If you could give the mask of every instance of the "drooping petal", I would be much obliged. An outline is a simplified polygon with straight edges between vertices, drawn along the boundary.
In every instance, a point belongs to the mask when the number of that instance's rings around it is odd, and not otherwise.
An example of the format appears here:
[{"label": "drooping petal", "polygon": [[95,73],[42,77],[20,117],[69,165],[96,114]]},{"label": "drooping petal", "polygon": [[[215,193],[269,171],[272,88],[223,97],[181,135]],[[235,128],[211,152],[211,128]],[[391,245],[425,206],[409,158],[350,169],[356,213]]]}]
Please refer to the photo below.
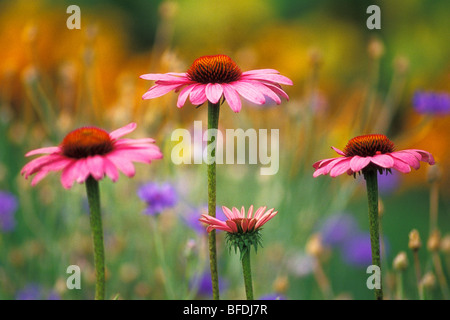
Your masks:
[{"label": "drooping petal", "polygon": [[182,108],[191,92],[198,84],[195,83],[187,86],[182,89],[179,95],[177,102],[177,106],[178,108]]},{"label": "drooping petal", "polygon": [[345,156],[347,155],[342,151],[339,149],[332,146],[331,148],[337,153],[340,155]]},{"label": "drooping petal", "polygon": [[411,170],[411,166],[405,162],[400,159],[393,157],[394,159],[394,164],[392,168],[399,171],[400,172],[405,173],[409,173]]},{"label": "drooping petal", "polygon": [[395,152],[391,153],[391,156],[395,159],[402,161],[412,167],[417,170],[418,169],[420,168],[420,162],[416,155],[406,152],[398,151],[400,152]]},{"label": "drooping petal", "polygon": [[50,147],[46,147],[33,150],[25,154],[26,158],[27,157],[39,154],[46,154],[59,153],[61,152],[61,148],[58,146],[54,146]]},{"label": "drooping petal", "polygon": [[227,84],[222,84],[223,92],[224,90],[224,95],[226,100],[233,112],[237,113],[241,111],[242,103],[239,95],[233,87]]},{"label": "drooping petal", "polygon": [[230,84],[240,95],[249,101],[254,103],[257,104],[261,105],[265,103],[265,99],[263,94],[259,91],[254,86],[247,82],[237,81]]},{"label": "drooping petal", "polygon": [[370,162],[370,158],[367,157],[353,156],[350,161],[350,169],[354,172],[358,172],[367,166]]},{"label": "drooping petal", "polygon": [[198,84],[200,85],[195,86],[191,92],[190,95],[190,100],[193,105],[200,105],[206,102],[207,98],[205,92],[206,85],[202,84]]},{"label": "drooping petal", "polygon": [[109,135],[112,141],[113,140],[117,139],[125,135],[130,133],[136,129],[137,125],[137,124],[133,122],[125,126],[111,132]]},{"label": "drooping petal", "polygon": [[174,84],[156,84],[147,91],[142,97],[142,99],[146,100],[147,99],[151,99],[159,97],[164,95],[173,90],[179,89],[181,87],[185,85],[183,84],[176,83]]},{"label": "drooping petal", "polygon": [[243,73],[242,79],[262,80],[265,81],[287,85],[293,85],[293,81],[288,78],[282,75],[278,74],[263,74],[259,73],[261,74],[250,74],[244,75]]},{"label": "drooping petal", "polygon": [[418,149],[407,149],[402,151],[407,152],[415,152],[419,153],[421,157],[419,160],[422,161],[429,163],[430,165],[434,165],[435,164],[435,160],[432,154],[426,151]]},{"label": "drooping petal", "polygon": [[375,164],[383,168],[392,168],[394,164],[394,159],[388,154],[377,154],[371,157],[370,156],[370,161]]},{"label": "drooping petal", "polygon": [[140,76],[141,79],[148,80],[157,81],[162,80],[162,81],[178,83],[185,81],[184,82],[190,81],[189,80],[186,75],[186,73],[169,73],[163,74],[159,73],[155,73],[153,74],[144,74]]},{"label": "drooping petal", "polygon": [[218,83],[210,83],[206,85],[205,92],[207,98],[210,102],[214,104],[218,103],[221,97],[222,97],[223,91],[222,85]]},{"label": "drooping petal", "polygon": [[344,160],[340,161],[333,166],[330,170],[329,173],[331,177],[336,177],[342,174],[347,172],[350,168],[350,164],[351,158],[344,158]]},{"label": "drooping petal", "polygon": [[98,155],[86,158],[86,164],[88,169],[90,173],[94,178],[94,179],[99,180],[103,178],[105,173],[105,171],[103,157],[99,155]]}]

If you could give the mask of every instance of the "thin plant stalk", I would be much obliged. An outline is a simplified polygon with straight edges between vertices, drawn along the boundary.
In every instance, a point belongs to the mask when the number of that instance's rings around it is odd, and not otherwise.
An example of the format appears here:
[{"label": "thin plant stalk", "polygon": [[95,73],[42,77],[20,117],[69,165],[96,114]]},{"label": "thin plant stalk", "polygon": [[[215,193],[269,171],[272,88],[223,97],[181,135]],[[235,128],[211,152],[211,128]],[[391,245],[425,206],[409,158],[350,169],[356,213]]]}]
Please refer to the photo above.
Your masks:
[{"label": "thin plant stalk", "polygon": [[95,300],[105,300],[105,260],[103,236],[103,232],[100,208],[100,202],[99,185],[97,180],[95,180],[91,175],[86,181],[86,188],[90,212],[90,223],[92,232],[94,249],[94,260],[96,276],[96,281]]},{"label": "thin plant stalk", "polygon": [[[369,169],[363,171],[364,177],[366,181],[367,193],[368,197],[369,219],[369,224],[371,244],[372,262],[373,265],[377,266],[381,269],[379,226],[378,194],[377,171],[371,168],[367,168]],[[382,282],[380,278],[380,288],[375,288],[375,298],[378,300],[383,300],[383,295]]]},{"label": "thin plant stalk", "polygon": [[253,300],[253,290],[252,279],[251,270],[250,253],[250,249],[246,250],[242,257],[242,264],[244,281],[247,301],[248,300]]},{"label": "thin plant stalk", "polygon": [[[219,118],[220,104],[214,104],[208,101],[208,148],[212,148],[210,152],[207,152],[207,165],[208,187],[208,214],[214,218],[216,215],[216,162],[215,158],[217,142],[215,136],[213,142],[212,129],[218,130],[218,122]],[[208,244],[209,244],[210,265],[213,296],[213,300],[219,300],[219,285],[217,261],[216,236],[215,230],[212,230],[209,234]]]}]

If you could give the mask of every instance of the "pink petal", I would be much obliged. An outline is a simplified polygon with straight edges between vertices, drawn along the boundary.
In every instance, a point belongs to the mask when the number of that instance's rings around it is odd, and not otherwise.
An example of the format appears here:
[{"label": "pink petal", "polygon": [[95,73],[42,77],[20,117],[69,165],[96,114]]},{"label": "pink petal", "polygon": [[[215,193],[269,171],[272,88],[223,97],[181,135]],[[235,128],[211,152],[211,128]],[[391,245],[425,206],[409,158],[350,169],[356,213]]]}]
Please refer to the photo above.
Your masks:
[{"label": "pink petal", "polygon": [[370,162],[370,158],[357,156],[352,156],[350,162],[350,169],[354,172],[358,172],[367,166]]},{"label": "pink petal", "polygon": [[411,167],[405,162],[399,159],[394,159],[394,164],[392,168],[397,170],[400,172],[404,173],[408,173],[411,171]]},{"label": "pink petal", "polygon": [[230,209],[224,206],[222,206],[222,209],[226,217],[230,220],[232,220],[236,218],[233,213]]},{"label": "pink petal", "polygon": [[396,159],[402,161],[412,167],[417,170],[418,169],[420,168],[420,162],[418,158],[415,155],[408,152],[394,152],[390,154],[394,159],[395,160]]},{"label": "pink petal", "polygon": [[289,100],[289,96],[288,95],[285,91],[281,89],[279,85],[277,85],[269,83],[263,83],[263,85],[267,87],[277,95],[283,97],[287,100]]},{"label": "pink petal", "polygon": [[265,81],[287,85],[293,85],[293,81],[288,78],[279,74],[254,74],[250,75],[242,75],[242,79],[262,80]]},{"label": "pink petal", "polygon": [[206,96],[209,101],[214,104],[218,103],[221,97],[222,97],[223,91],[222,85],[218,83],[209,83],[206,85],[205,92]]},{"label": "pink petal", "polygon": [[371,157],[369,157],[371,162],[383,168],[392,168],[394,164],[394,159],[388,154],[378,154]]},{"label": "pink petal", "polygon": [[339,155],[346,156],[346,154],[344,152],[337,148],[333,147],[331,147],[334,151],[338,153]]},{"label": "pink petal", "polygon": [[70,164],[65,167],[61,175],[61,182],[64,188],[69,189],[71,188],[77,176],[77,168],[79,164],[78,160],[73,159]]},{"label": "pink petal", "polygon": [[247,218],[250,219],[252,218],[253,210],[254,206],[253,208],[253,205],[251,205],[248,211]]},{"label": "pink petal", "polygon": [[241,227],[243,232],[247,232],[248,226],[248,219],[242,219],[241,222]]},{"label": "pink petal", "polygon": [[239,81],[237,81],[230,84],[239,94],[249,101],[254,103],[257,104],[261,105],[265,103],[265,99],[263,94],[254,86],[247,82]]},{"label": "pink petal", "polygon": [[137,125],[136,123],[130,123],[130,124],[115,130],[110,133],[109,135],[111,139],[111,140],[115,140],[129,133],[130,133],[136,129]]},{"label": "pink petal", "polygon": [[157,73],[155,74],[145,74],[140,76],[141,79],[157,81],[159,81],[157,80],[178,82],[184,81],[189,81],[185,73],[174,74],[176,73],[168,74],[170,73],[166,74]]},{"label": "pink petal", "polygon": [[224,90],[224,95],[226,100],[233,112],[237,113],[240,112],[242,106],[240,96],[232,86],[227,84],[222,84],[223,92]]},{"label": "pink petal", "polygon": [[337,176],[347,172],[350,168],[350,162],[352,158],[344,158],[344,160],[337,163],[333,166],[329,172],[330,176],[333,177],[337,177]]},{"label": "pink petal", "polygon": [[116,182],[117,181],[119,177],[119,173],[115,165],[106,157],[102,159],[104,160],[103,161],[104,171],[107,176],[114,182]]},{"label": "pink petal", "polygon": [[261,218],[265,211],[267,207],[268,206],[264,206],[259,208],[258,208],[256,212],[255,213],[254,217],[257,221],[258,220]]},{"label": "pink petal", "polygon": [[27,157],[39,154],[44,154],[59,153],[61,150],[62,149],[58,146],[51,146],[53,147],[48,147],[36,149],[29,152],[24,155]]},{"label": "pink petal", "polygon": [[430,165],[434,165],[435,164],[435,160],[432,154],[426,151],[418,149],[409,149],[405,150],[402,151],[406,152],[410,152],[410,151],[419,153],[421,157],[419,160],[429,163]]},{"label": "pink petal", "polygon": [[240,212],[237,208],[233,207],[232,209],[233,215],[237,218],[243,218],[240,214]]},{"label": "pink petal", "polygon": [[86,164],[89,171],[92,176],[97,180],[101,180],[104,176],[105,172],[104,168],[104,164],[103,157],[98,155],[90,157],[86,157]]},{"label": "pink petal", "polygon": [[202,84],[198,84],[200,85],[195,86],[191,92],[190,95],[190,100],[193,105],[200,105],[204,103],[207,99],[205,92],[206,85]]},{"label": "pink petal", "polygon": [[175,90],[179,88],[185,84],[181,84],[177,83],[175,84],[157,84],[150,88],[142,97],[142,99],[151,99],[159,97],[164,95],[173,90]]},{"label": "pink petal", "polygon": [[131,161],[130,161],[119,154],[117,154],[115,152],[108,154],[107,157],[117,168],[127,176],[132,178],[135,174],[135,170],[134,166]]},{"label": "pink petal", "polygon": [[235,222],[231,220],[227,220],[226,223],[229,228],[230,228],[232,233],[237,233],[238,231],[238,230],[237,226]]},{"label": "pink petal", "polygon": [[199,84],[192,84],[183,88],[180,93],[177,102],[177,107],[179,108],[183,107],[185,103],[187,98],[190,95],[191,91]]},{"label": "pink petal", "polygon": [[243,72],[242,75],[243,76],[253,75],[258,74],[277,74],[281,73],[277,70],[273,69],[254,69],[256,70],[251,70]]},{"label": "pink petal", "polygon": [[252,81],[251,84],[256,88],[264,95],[268,97],[274,101],[278,104],[282,103],[281,102],[281,100],[279,96],[269,87],[268,86],[256,81]]}]

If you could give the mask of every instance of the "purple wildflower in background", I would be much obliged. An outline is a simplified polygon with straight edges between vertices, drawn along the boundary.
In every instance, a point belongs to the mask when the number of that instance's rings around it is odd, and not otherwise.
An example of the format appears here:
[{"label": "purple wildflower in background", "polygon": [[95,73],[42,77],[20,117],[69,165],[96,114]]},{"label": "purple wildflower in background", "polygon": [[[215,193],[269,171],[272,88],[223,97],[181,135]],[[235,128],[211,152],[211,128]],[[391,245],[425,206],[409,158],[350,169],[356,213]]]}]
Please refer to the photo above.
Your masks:
[{"label": "purple wildflower in background", "polygon": [[140,187],[137,192],[138,196],[147,204],[147,206],[143,213],[149,215],[158,215],[163,211],[170,208],[174,207],[178,201],[178,197],[174,187],[168,182],[162,184],[151,182]]},{"label": "purple wildflower in background", "polygon": [[379,193],[382,195],[388,195],[393,193],[394,192],[399,188],[401,180],[401,176],[398,172],[394,171],[393,170],[391,174],[382,174],[378,176],[378,181]]},{"label": "purple wildflower in background", "polygon": [[432,114],[441,115],[450,114],[450,95],[447,93],[429,92],[417,91],[413,97],[413,105],[416,112],[423,114]]},{"label": "purple wildflower in background", "polygon": [[333,214],[324,221],[323,222],[320,228],[320,233],[322,238],[323,244],[330,246],[336,246],[341,244],[346,241],[346,239],[352,236],[356,233],[360,231],[356,219],[352,215],[348,213],[343,212],[341,213]]},{"label": "purple wildflower in background", "polygon": [[[212,285],[210,271],[208,271],[198,274],[194,275],[190,281],[189,286],[191,290],[196,290],[197,294],[197,298],[202,299],[213,299],[212,290]],[[221,291],[225,290],[228,286],[227,282],[223,279],[219,277],[219,290]]]},{"label": "purple wildflower in background", "polygon": [[[370,232],[360,232],[347,240],[344,244],[340,246],[343,260],[349,265],[356,267],[366,267],[372,264],[371,243],[370,236]],[[387,241],[385,237],[383,243],[387,246]],[[386,247],[383,247],[385,254],[388,251]]]},{"label": "purple wildflower in background", "polygon": [[43,287],[38,284],[34,283],[32,283],[27,285],[16,293],[16,300],[61,300],[60,296],[54,291],[53,291],[47,292],[49,291],[43,289]]},{"label": "purple wildflower in background", "polygon": [[12,194],[4,191],[0,191],[0,231],[7,232],[11,232],[14,228],[16,223],[14,217],[16,211],[18,206],[18,202],[16,197]]}]

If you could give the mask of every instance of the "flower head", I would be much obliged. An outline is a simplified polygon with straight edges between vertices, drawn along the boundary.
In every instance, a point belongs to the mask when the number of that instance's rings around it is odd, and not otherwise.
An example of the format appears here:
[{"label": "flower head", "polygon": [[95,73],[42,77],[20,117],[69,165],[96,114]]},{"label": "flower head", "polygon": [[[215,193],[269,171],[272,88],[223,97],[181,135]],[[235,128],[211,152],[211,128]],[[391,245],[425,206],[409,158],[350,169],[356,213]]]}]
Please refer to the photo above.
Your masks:
[{"label": "flower head", "polygon": [[450,96],[448,93],[424,92],[419,91],[414,94],[413,99],[413,106],[416,112],[423,114],[432,114],[441,115],[450,114]]},{"label": "flower head", "polygon": [[331,178],[346,173],[350,175],[371,168],[376,169],[381,172],[385,170],[390,171],[392,168],[403,173],[409,173],[412,167],[417,170],[420,166],[420,161],[426,162],[433,166],[435,162],[432,154],[426,151],[417,149],[408,149],[395,151],[394,145],[385,135],[379,134],[368,134],[370,135],[358,136],[350,140],[343,151],[333,147],[331,148],[343,157],[332,158],[321,160],[313,164],[315,171],[313,177],[330,174]]},{"label": "flower head", "polygon": [[201,105],[207,101],[216,104],[223,98],[227,101],[231,109],[235,112],[241,111],[241,101],[240,96],[257,105],[261,105],[266,103],[266,98],[269,98],[279,104],[281,103],[281,97],[289,99],[288,95],[281,88],[281,84],[288,85],[293,85],[292,81],[286,77],[279,74],[278,70],[270,69],[261,69],[242,72],[235,62],[229,57],[225,55],[211,55],[207,56],[203,56],[195,60],[187,72],[183,73],[149,74],[140,75],[141,79],[157,81],[142,97],[144,99],[151,99],[159,97],[173,90],[176,92],[180,91],[176,107],[181,108],[189,97],[192,104],[197,105]]},{"label": "flower head", "polygon": [[17,211],[18,203],[17,198],[13,194],[4,191],[0,191],[0,231],[8,232],[13,230],[15,226],[15,221],[14,216],[16,209]]},{"label": "flower head", "polygon": [[266,206],[258,208],[253,215],[253,205],[251,205],[247,213],[243,206],[240,211],[234,207],[231,210],[223,205],[222,209],[228,220],[222,221],[203,213],[200,221],[208,225],[207,229],[208,233],[215,229],[227,231],[227,240],[229,248],[234,247],[235,251],[239,248],[242,257],[253,245],[256,251],[259,244],[261,246],[261,237],[259,232],[264,224],[275,216],[279,212],[272,209],[266,211]]},{"label": "flower head", "polygon": [[142,200],[146,202],[147,206],[145,210],[144,209],[144,214],[151,215],[155,215],[159,214],[166,209],[174,207],[178,201],[178,197],[176,192],[173,186],[169,183],[165,183],[161,184],[153,182],[151,182],[141,186],[138,190],[138,195]]},{"label": "flower head", "polygon": [[70,132],[63,140],[59,146],[42,148],[30,151],[25,156],[31,156],[39,154],[45,154],[31,161],[24,166],[20,173],[26,178],[36,173],[31,183],[33,187],[52,171],[61,171],[61,182],[64,188],[70,189],[74,182],[83,183],[90,176],[97,180],[101,180],[105,175],[115,182],[119,177],[119,170],[129,177],[133,177],[136,171],[132,162],[151,163],[152,159],[162,159],[162,153],[151,138],[137,139],[119,139],[123,136],[135,130],[137,124],[131,123],[110,133],[96,127],[83,127]]}]

